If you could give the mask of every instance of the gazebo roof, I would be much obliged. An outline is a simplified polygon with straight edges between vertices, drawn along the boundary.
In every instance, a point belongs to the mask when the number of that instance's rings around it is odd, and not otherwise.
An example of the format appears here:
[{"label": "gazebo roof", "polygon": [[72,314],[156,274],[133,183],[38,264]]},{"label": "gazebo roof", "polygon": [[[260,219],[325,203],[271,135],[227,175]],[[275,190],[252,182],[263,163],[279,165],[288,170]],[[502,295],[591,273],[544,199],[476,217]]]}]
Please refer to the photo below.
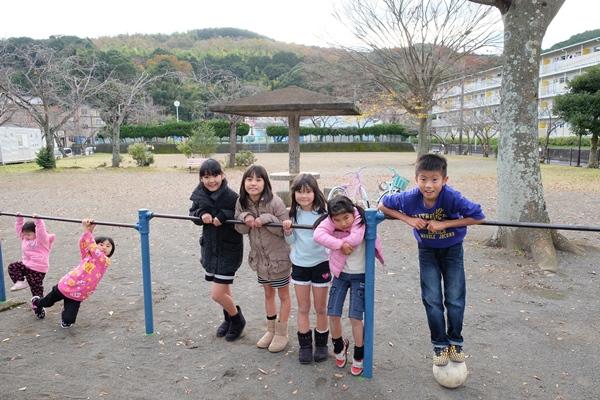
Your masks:
[{"label": "gazebo roof", "polygon": [[294,86],[284,88],[260,93],[255,95],[237,99],[227,103],[215,104],[208,106],[209,110],[215,112],[248,116],[287,116],[296,114],[300,116],[353,115],[361,115],[358,107],[352,102]]}]

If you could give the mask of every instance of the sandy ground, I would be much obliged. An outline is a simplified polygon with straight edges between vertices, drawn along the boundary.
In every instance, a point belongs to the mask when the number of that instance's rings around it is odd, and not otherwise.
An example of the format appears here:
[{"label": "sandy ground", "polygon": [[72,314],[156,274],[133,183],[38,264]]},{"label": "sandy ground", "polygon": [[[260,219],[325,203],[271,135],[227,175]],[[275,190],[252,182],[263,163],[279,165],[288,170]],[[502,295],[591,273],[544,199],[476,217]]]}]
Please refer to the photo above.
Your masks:
[{"label": "sandy ground", "polygon": [[[599,399],[597,361],[600,357],[599,286],[600,234],[568,232],[564,235],[587,245],[585,255],[560,254],[560,273],[545,277],[524,254],[484,247],[481,242],[493,232],[494,227],[472,227],[465,243],[465,261],[468,280],[468,299],[464,331],[470,376],[465,386],[455,390],[442,389],[432,378],[429,336],[419,290],[416,245],[409,229],[397,221],[385,221],[379,228],[388,265],[377,270],[374,376],[371,380],[351,376],[348,368],[339,371],[332,361],[303,366],[298,363],[294,318],[290,325],[290,344],[286,352],[274,354],[255,348],[264,326],[262,289],[256,284],[254,275],[244,262],[234,285],[234,293],[248,321],[245,337],[231,345],[214,335],[221,313],[212,301],[199,264],[198,228],[188,221],[152,220],[151,243],[155,335],[145,336],[138,233],[131,229],[98,227],[97,233],[113,235],[117,245],[112,266],[94,295],[82,304],[76,326],[66,331],[58,326],[60,305],[47,310],[46,320],[36,320],[27,304],[0,313],[0,399],[309,399],[313,398],[350,399]],[[75,170],[56,172],[0,173],[0,210],[136,223],[139,207],[162,213],[187,214],[190,194],[197,182],[197,173],[186,173],[183,156],[157,156],[157,169]],[[342,182],[344,173],[366,165],[363,177],[371,194],[376,194],[377,181],[389,177],[386,167],[391,164],[407,177],[412,176],[414,154],[380,153],[330,154],[302,154],[303,169],[321,172],[320,185],[327,186]],[[600,191],[600,175],[581,181],[560,178],[561,166],[543,179],[552,222],[599,225],[597,196]],[[473,158],[450,158],[450,183],[483,206],[489,220],[495,217],[495,161]],[[58,234],[45,287],[50,287],[78,261],[77,240],[81,232],[78,225],[48,221],[49,230]],[[14,218],[0,217],[0,229],[5,265],[19,258],[19,243],[13,232]],[[286,154],[259,155],[259,161],[271,172],[287,170]],[[242,171],[228,171],[232,188],[238,189]],[[29,291],[8,292],[9,299],[29,301]],[[275,189],[284,189],[284,182],[275,182]],[[11,281],[4,270],[7,290]]]}]

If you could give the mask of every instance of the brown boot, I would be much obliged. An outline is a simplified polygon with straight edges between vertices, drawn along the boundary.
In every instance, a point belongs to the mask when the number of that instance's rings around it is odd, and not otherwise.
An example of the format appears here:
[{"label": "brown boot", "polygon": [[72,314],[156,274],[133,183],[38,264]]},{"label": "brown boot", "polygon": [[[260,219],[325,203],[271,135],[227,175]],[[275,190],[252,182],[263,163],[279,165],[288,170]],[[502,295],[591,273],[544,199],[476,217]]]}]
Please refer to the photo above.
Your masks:
[{"label": "brown boot", "polygon": [[272,320],[267,320],[267,331],[261,338],[257,343],[257,347],[260,348],[268,348],[272,342],[275,332],[275,325],[276,321],[274,319]]},{"label": "brown boot", "polygon": [[288,322],[277,321],[275,325],[275,334],[271,343],[268,348],[269,351],[274,353],[284,350],[288,343]]}]

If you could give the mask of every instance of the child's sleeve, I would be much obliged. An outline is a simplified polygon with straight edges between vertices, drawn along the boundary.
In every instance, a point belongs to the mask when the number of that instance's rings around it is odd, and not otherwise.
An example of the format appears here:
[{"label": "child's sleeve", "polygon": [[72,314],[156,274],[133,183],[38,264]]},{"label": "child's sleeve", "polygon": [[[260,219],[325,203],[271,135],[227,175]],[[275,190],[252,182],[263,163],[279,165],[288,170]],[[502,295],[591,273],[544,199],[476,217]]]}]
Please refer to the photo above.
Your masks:
[{"label": "child's sleeve", "polygon": [[292,233],[290,235],[286,235],[284,234],[285,241],[290,245],[292,245],[296,240],[296,234],[295,229],[292,229]]},{"label": "child's sleeve", "polygon": [[[282,199],[275,196],[271,202],[273,215],[269,213],[264,213],[259,216],[261,221],[264,223],[280,223],[285,220],[289,219],[289,214]],[[277,227],[265,226],[270,232],[278,236],[284,236],[283,230],[281,227]]]},{"label": "child's sleeve", "polygon": [[400,193],[392,193],[384,196],[382,200],[381,199],[381,203],[385,207],[394,210],[398,211],[403,212],[404,208],[404,192]]},{"label": "child's sleeve", "polygon": [[227,220],[235,219],[235,207],[237,200],[238,194],[232,193],[225,201],[222,207],[217,210],[215,217],[218,218],[221,223],[223,223]]},{"label": "child's sleeve", "polygon": [[480,205],[470,200],[463,196],[459,192],[459,195],[456,201],[456,205],[459,213],[461,217],[466,218],[472,218],[476,220],[482,220],[486,218],[482,210]]},{"label": "child's sleeve", "polygon": [[[201,197],[203,196],[198,195],[198,189],[192,195],[190,199],[192,202],[192,206],[189,211],[189,216],[200,218],[206,213],[210,213],[209,207],[206,200]],[[194,220],[193,223],[202,227],[203,223],[201,220]]]},{"label": "child's sleeve", "polygon": [[[235,219],[239,220],[243,222],[245,217],[251,214],[243,209],[238,199],[236,202],[235,209],[235,213],[234,215]],[[250,230],[250,228],[244,224],[235,224],[234,229],[235,227],[235,230],[242,234],[248,234]]]},{"label": "child's sleeve", "polygon": [[36,227],[36,239],[38,243],[43,244],[48,247],[50,239],[48,233],[46,230],[44,220],[37,218],[33,220]]},{"label": "child's sleeve", "polygon": [[80,254],[82,259],[86,257],[88,254],[93,254],[93,253],[97,246],[94,239],[93,235],[90,231],[86,230],[80,238],[79,243]]},{"label": "child's sleeve", "polygon": [[353,246],[357,246],[364,241],[366,227],[365,222],[361,224],[362,218],[356,217],[351,228],[350,233],[347,237],[343,238],[343,242],[347,243]]},{"label": "child's sleeve", "polygon": [[24,217],[20,216],[16,217],[15,228],[18,238],[19,237],[22,241],[24,237],[22,231],[22,230],[24,223]]}]

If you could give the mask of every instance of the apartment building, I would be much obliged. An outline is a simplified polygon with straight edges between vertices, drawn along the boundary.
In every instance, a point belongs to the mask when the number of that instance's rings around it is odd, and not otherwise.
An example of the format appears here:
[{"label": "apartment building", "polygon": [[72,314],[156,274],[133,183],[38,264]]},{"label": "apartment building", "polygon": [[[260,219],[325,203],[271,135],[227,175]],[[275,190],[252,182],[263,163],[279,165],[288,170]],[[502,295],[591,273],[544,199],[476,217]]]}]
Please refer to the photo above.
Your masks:
[{"label": "apartment building", "polygon": [[[502,67],[493,68],[445,82],[439,86],[436,100],[437,102],[432,111],[433,117],[432,128],[439,136],[455,136],[462,129],[464,134],[486,127],[494,126],[497,122],[500,104],[500,89],[502,73]],[[600,37],[561,48],[544,52],[541,57],[538,99],[538,132],[540,136],[545,136],[548,130],[552,128],[551,136],[565,136],[572,135],[568,125],[561,123],[552,111],[554,97],[567,92],[567,82],[574,77],[582,73],[587,68],[600,64]]]}]

